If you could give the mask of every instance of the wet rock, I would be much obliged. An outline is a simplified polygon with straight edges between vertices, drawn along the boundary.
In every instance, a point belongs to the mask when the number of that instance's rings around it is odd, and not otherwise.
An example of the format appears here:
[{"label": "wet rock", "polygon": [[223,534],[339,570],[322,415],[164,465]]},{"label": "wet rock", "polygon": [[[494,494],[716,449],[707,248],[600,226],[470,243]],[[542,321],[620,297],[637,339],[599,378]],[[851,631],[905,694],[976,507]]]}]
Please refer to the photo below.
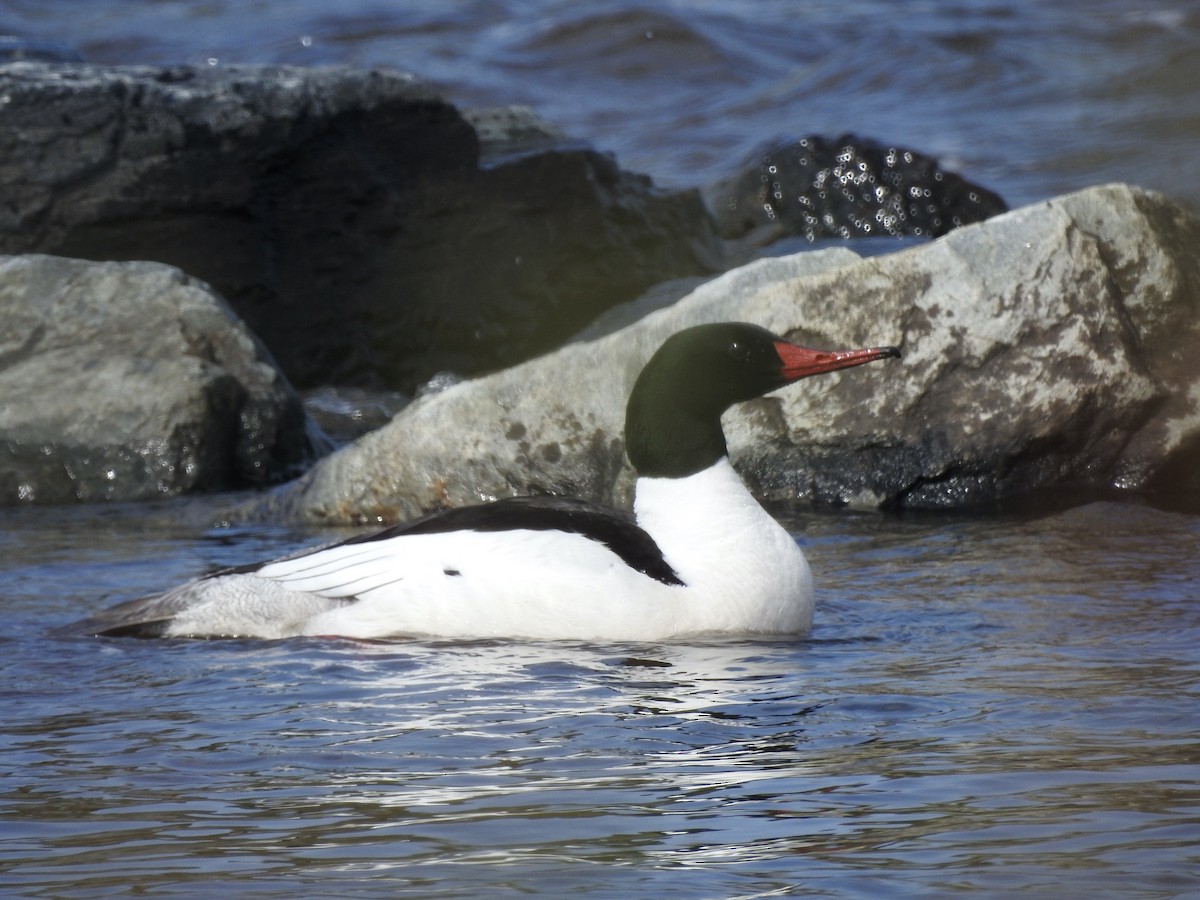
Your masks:
[{"label": "wet rock", "polygon": [[795,141],[773,143],[757,150],[734,177],[706,189],[706,198],[724,238],[739,238],[756,231],[755,240],[765,243],[790,234],[808,239],[894,236],[941,236],[962,225],[981,221],[1007,210],[1007,205],[997,194],[942,168],[935,159],[915,151],[847,134],[834,139],[814,135]]},{"label": "wet rock", "polygon": [[314,456],[300,402],[262,347],[220,298],[202,284],[174,269],[153,263],[92,263],[53,256],[0,257],[0,503],[146,499],[186,492],[262,485],[293,476]]},{"label": "wet rock", "polygon": [[[482,165],[494,165],[524,155],[540,152],[563,149],[574,144],[565,133],[539,117],[531,108],[523,106],[468,109],[461,110],[462,114],[476,132],[480,145]],[[582,147],[577,141],[574,146]]]},{"label": "wet rock", "polygon": [[557,345],[603,310],[667,278],[711,270],[717,244],[698,192],[659,192],[647,178],[624,172],[609,157],[564,142],[526,110],[475,112],[469,119],[413,76],[396,71],[337,68],[216,67],[126,68],[23,62],[0,67],[4,114],[0,119],[0,253],[39,252],[99,260],[148,259],[172,264],[214,286],[263,340],[295,384],[385,387],[409,392],[441,369],[473,374],[511,364]]},{"label": "wet rock", "polygon": [[816,502],[947,507],[975,504],[1061,485],[1196,488],[1200,461],[1200,367],[1195,354],[1200,324],[1200,221],[1156,194],[1118,185],[1096,188],[1012,212],[901,253],[864,259],[842,249],[755,262],[701,286],[683,300],[607,337],[563,348],[545,357],[414,402],[385,427],[324,460],[301,479],[274,492],[247,514],[339,521],[392,519],[511,493],[567,493],[615,503],[627,502],[631,480],[621,438],[625,398],[639,367],[666,335],[689,324],[722,320],[750,320],[816,347],[899,344],[904,359],[806,381],[731,411],[725,423],[735,463],[762,497]]}]

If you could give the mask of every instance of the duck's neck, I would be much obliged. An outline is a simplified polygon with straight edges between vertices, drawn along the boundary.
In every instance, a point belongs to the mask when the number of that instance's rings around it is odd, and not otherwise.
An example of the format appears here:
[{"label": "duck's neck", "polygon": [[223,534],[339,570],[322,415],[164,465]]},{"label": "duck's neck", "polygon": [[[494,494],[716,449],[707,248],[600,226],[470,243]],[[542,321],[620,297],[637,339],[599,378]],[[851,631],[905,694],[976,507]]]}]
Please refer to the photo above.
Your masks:
[{"label": "duck's neck", "polygon": [[755,516],[767,514],[748,490],[726,456],[722,456],[714,463],[698,472],[679,477],[638,476],[635,490],[634,510],[640,524],[652,532],[657,523],[670,521],[672,528],[711,532],[732,514],[737,515],[743,508]]},{"label": "duck's neck", "polygon": [[720,411],[708,409],[698,411],[682,406],[659,404],[652,408],[639,406],[633,398],[628,411],[625,431],[626,453],[641,478],[682,478],[704,471],[728,456],[726,442],[721,426]]}]

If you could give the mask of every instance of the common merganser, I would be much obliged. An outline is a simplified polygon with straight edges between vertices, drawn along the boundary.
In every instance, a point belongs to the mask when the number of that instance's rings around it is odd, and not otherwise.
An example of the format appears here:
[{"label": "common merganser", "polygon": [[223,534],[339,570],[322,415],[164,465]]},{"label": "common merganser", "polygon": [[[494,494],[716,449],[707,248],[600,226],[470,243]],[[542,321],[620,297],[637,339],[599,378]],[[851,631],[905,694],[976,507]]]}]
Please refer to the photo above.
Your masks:
[{"label": "common merganser", "polygon": [[665,640],[704,635],[796,635],[808,632],[814,611],[810,569],[795,539],[757,503],[731,466],[720,419],[725,409],[805,377],[900,355],[894,346],[835,352],[803,348],[752,324],[725,323],[691,327],[668,338],[639,374],[628,400],[625,433],[627,455],[638,473],[633,515],[575,500],[549,497],[515,498],[446,511],[269,562],[218,571],[162,594],[121,603],[68,629],[77,634],[152,637],[284,637],[306,635],[374,639],[403,636],[609,640]]}]

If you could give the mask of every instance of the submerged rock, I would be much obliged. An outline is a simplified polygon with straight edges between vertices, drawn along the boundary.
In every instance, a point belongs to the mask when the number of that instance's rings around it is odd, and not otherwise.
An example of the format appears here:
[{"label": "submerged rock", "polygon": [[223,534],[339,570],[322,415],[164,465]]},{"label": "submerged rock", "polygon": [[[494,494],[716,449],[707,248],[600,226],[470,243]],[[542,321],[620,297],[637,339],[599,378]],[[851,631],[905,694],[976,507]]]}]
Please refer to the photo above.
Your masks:
[{"label": "submerged rock", "polygon": [[757,230],[757,240],[767,242],[788,234],[814,241],[823,238],[922,236],[939,237],[960,226],[981,221],[1007,210],[1007,205],[997,194],[941,167],[935,159],[908,148],[896,147],[848,134],[834,139],[813,135],[796,141],[772,143],[758,150],[736,175],[707,189],[706,197],[723,237],[736,239]]},{"label": "submerged rock", "polygon": [[642,364],[667,335],[690,324],[724,320],[752,321],[815,347],[899,344],[902,361],[814,379],[730,411],[725,424],[735,463],[761,497],[834,503],[950,507],[984,502],[1065,484],[1140,488],[1168,479],[1195,487],[1200,449],[1200,367],[1195,354],[1200,322],[1200,222],[1160,196],[1120,185],[1097,188],[1015,211],[904,252],[864,260],[843,249],[758,261],[700,286],[685,299],[613,334],[413,402],[388,425],[327,458],[303,477],[260,501],[247,514],[342,522],[402,519],[427,510],[515,493],[566,493],[617,504],[627,502],[633,477],[622,451],[623,410],[628,391]]},{"label": "submerged rock", "polygon": [[464,115],[412,75],[392,70],[266,67],[113,67],[25,62],[0,67],[4,112],[0,120],[1,253],[40,252],[91,259],[149,259],[172,264],[212,285],[264,341],[293,382],[305,389],[330,383],[410,391],[442,369],[474,374],[511,364],[556,346],[604,309],[668,278],[713,270],[717,254],[712,225],[697,191],[659,192],[647,178],[622,171],[609,157],[563,142],[525,110]]},{"label": "submerged rock", "polygon": [[300,402],[258,341],[208,287],[174,269],[154,263],[94,263],[46,256],[0,257],[0,503],[146,499],[186,492],[262,485],[293,476],[314,456]]}]

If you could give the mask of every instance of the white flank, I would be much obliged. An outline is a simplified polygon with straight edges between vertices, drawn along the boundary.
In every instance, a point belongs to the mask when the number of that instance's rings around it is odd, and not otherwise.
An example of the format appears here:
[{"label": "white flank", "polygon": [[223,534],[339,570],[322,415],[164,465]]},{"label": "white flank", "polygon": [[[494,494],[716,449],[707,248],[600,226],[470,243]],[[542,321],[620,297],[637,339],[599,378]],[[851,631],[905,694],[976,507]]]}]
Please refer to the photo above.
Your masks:
[{"label": "white flank", "polygon": [[574,534],[551,531],[457,532],[409,535],[332,547],[268,564],[253,574],[222,576],[188,585],[197,597],[169,625],[168,634],[238,634],[246,636],[331,635],[368,639],[401,636],[606,640],[658,640],[717,634],[801,634],[811,626],[813,602],[810,569],[794,540],[750,495],[727,460],[686,478],[638,480],[635,510],[640,523],[654,538],[685,585],[666,585],[633,569],[602,544]]}]

